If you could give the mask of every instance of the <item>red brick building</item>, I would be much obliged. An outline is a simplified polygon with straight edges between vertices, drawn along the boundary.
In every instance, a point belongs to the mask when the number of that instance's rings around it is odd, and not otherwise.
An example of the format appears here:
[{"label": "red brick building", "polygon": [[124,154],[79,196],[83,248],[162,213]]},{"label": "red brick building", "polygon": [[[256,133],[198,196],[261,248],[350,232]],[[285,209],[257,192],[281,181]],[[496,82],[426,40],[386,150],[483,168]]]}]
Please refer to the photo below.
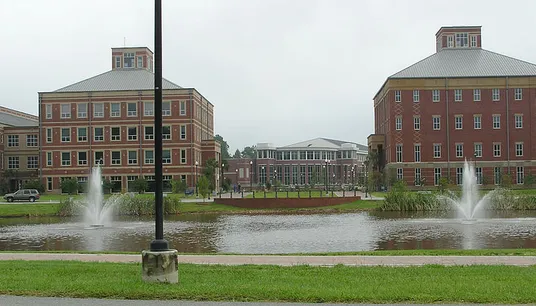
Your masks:
[{"label": "red brick building", "polygon": [[[61,190],[61,180],[68,178],[76,178],[82,183],[87,180],[92,167],[101,164],[103,176],[114,183],[116,192],[128,190],[129,182],[142,177],[149,181],[149,185],[154,186],[154,91],[153,52],[147,48],[112,48],[112,70],[51,92],[39,92],[39,117],[42,179],[48,191],[57,192]],[[164,188],[169,190],[171,179],[184,179],[190,187],[195,185],[195,178],[201,175],[205,161],[212,157],[221,162],[220,145],[214,141],[214,115],[213,104],[194,88],[184,88],[164,79],[162,112],[163,118],[163,164]]]},{"label": "red brick building", "polygon": [[441,177],[448,177],[454,183],[460,184],[462,179],[462,167],[465,159],[470,160],[476,167],[478,183],[499,184],[504,174],[509,173],[514,184],[523,184],[525,177],[534,172],[536,165],[536,65],[483,49],[481,26],[461,26],[457,27],[442,27],[436,34],[436,53],[389,77],[374,97],[375,133],[368,138],[369,150],[377,151],[380,157],[379,170],[391,171],[399,179],[403,179],[410,185],[437,185]]}]

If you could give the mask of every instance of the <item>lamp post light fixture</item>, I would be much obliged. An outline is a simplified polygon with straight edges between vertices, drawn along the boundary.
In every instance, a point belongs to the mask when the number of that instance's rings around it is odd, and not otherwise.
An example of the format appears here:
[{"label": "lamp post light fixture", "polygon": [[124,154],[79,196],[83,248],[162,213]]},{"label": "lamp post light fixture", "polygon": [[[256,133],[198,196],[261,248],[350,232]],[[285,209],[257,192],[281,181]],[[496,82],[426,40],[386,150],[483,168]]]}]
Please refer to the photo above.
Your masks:
[{"label": "lamp post light fixture", "polygon": [[223,162],[221,165],[221,176],[220,174],[221,180],[221,189],[220,194],[223,193],[224,185],[224,168],[225,164]]},{"label": "lamp post light fixture", "polygon": [[252,192],[253,188],[253,183],[252,185],[253,177],[253,161],[250,161],[250,174],[249,172],[250,180],[250,189]]},{"label": "lamp post light fixture", "polygon": [[273,182],[273,186],[277,196],[277,169],[274,169]]},{"label": "lamp post light fixture", "polygon": [[236,183],[237,193],[238,191],[238,186],[239,185],[238,178],[238,171],[240,170],[236,169],[235,170],[235,177]]},{"label": "lamp post light fixture", "polygon": [[198,161],[195,161],[195,182],[196,198],[198,195],[198,189],[197,174]]},{"label": "lamp post light fixture", "polygon": [[262,169],[261,173],[262,177],[261,179],[261,183],[263,186],[263,188],[266,182],[264,181],[266,180],[265,177],[265,166],[262,166],[261,169]]}]

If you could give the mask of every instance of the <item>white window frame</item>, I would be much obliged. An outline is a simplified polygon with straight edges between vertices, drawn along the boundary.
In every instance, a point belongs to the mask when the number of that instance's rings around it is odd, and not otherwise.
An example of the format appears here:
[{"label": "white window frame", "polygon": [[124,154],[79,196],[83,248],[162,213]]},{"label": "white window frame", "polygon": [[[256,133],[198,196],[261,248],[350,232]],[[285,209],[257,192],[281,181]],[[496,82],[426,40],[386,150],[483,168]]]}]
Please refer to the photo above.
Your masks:
[{"label": "white window frame", "polygon": [[455,37],[456,47],[459,48],[467,48],[469,45],[469,37],[468,33],[455,33]]},{"label": "white window frame", "polygon": [[496,102],[499,101],[500,101],[500,89],[498,88],[493,88],[492,91],[492,101]]},{"label": "white window frame", "polygon": [[[94,127],[93,132],[93,138],[94,142],[102,142],[104,141],[104,137],[105,131],[104,127]],[[97,129],[103,130],[102,131],[102,135],[98,136],[97,133]]]},{"label": "white window frame", "polygon": [[[71,166],[71,152],[61,152],[60,155],[61,162],[61,166],[65,167],[67,166]],[[64,154],[67,154],[69,158],[68,160],[63,160]]]},{"label": "white window frame", "polygon": [[53,109],[52,104],[47,104],[45,105],[46,119],[52,119],[52,115]]},{"label": "white window frame", "polygon": [[413,90],[413,101],[414,103],[418,103],[420,99],[420,91],[418,90]]},{"label": "white window frame", "polygon": [[[136,102],[127,102],[127,117],[137,117],[138,103]],[[135,106],[135,110],[129,110],[129,106],[130,106],[133,105]]]},{"label": "white window frame", "polygon": [[434,103],[440,102],[440,90],[436,89],[432,90],[432,102],[436,102]]},{"label": "white window frame", "polygon": [[171,101],[164,101],[166,102],[162,102],[162,116],[171,116],[171,110],[172,108]]},{"label": "white window frame", "polygon": [[462,102],[463,97],[463,93],[462,89],[454,89],[454,101],[457,102]]},{"label": "white window frame", "polygon": [[[110,154],[110,164],[113,165],[121,165],[122,163],[121,159],[122,155],[122,152],[120,151],[111,151]],[[114,153],[119,153],[119,158],[117,159],[116,157],[114,160]]]},{"label": "white window frame", "polygon": [[441,128],[441,117],[438,115],[433,115],[432,118],[433,126],[433,130],[440,130]]},{"label": "white window frame", "polygon": [[523,114],[516,114],[514,115],[515,127],[517,129],[522,129],[523,127]]},{"label": "white window frame", "polygon": [[415,186],[419,186],[422,185],[422,173],[421,168],[415,168],[414,173],[414,184]]},{"label": "white window frame", "polygon": [[[105,106],[104,108],[104,103],[94,103],[93,108],[93,117],[96,118],[103,118],[104,116],[104,112]],[[99,112],[98,108],[101,108]]]},{"label": "white window frame", "polygon": [[434,168],[434,186],[438,186],[440,182],[441,176],[441,168]]},{"label": "white window frame", "polygon": [[[127,140],[130,141],[137,141],[138,139],[138,127],[136,126],[131,126],[127,127]],[[135,129],[135,132],[137,132],[133,135],[130,134],[131,129]]]},{"label": "white window frame", "polygon": [[395,129],[398,131],[402,130],[402,116],[396,116],[395,119]]},{"label": "white window frame", "polygon": [[115,56],[115,67],[117,68],[121,68],[121,57],[119,56]]},{"label": "white window frame", "polygon": [[520,185],[523,184],[524,184],[524,167],[522,166],[517,166],[516,169],[516,184]]},{"label": "white window frame", "polygon": [[395,102],[401,102],[401,91],[399,90],[395,90]]},{"label": "white window frame", "polygon": [[180,159],[181,157],[180,163],[182,164],[186,164],[187,162],[187,153],[186,149],[181,149],[180,152]]},{"label": "white window frame", "polygon": [[[71,128],[61,128],[60,131],[61,142],[70,142],[71,140]],[[68,132],[68,136],[64,136],[63,133],[64,130],[67,130]]]},{"label": "white window frame", "polygon": [[501,147],[501,143],[493,143],[493,157],[501,157],[501,151],[502,151]]},{"label": "white window frame", "polygon": [[[78,127],[77,130],[77,142],[87,142],[88,140],[88,128],[86,127]],[[81,135],[80,131],[82,130],[85,130],[85,135]]]},{"label": "white window frame", "polygon": [[[144,163],[147,164],[154,164],[154,150],[144,150]],[[149,158],[147,155],[150,151],[151,155],[152,153],[152,157]]]},{"label": "white window frame", "polygon": [[[86,103],[77,103],[77,118],[87,118],[88,104]],[[82,105],[85,109],[80,110]]]},{"label": "white window frame", "polygon": [[403,144],[396,144],[395,148],[395,152],[396,162],[399,163],[403,162]]},{"label": "white window frame", "polygon": [[474,157],[478,158],[482,158],[482,153],[483,147],[482,143],[474,143]]},{"label": "white window frame", "polygon": [[145,101],[144,104],[144,116],[154,116],[154,102],[152,101]]},{"label": "white window frame", "polygon": [[37,147],[39,146],[38,141],[38,136],[34,134],[29,134],[27,135],[26,136],[26,146],[29,147]]},{"label": "white window frame", "polygon": [[473,48],[477,48],[478,46],[478,42],[477,37],[478,39],[477,35],[470,35],[470,47]]},{"label": "white window frame", "polygon": [[414,144],[414,161],[417,162],[421,162],[421,144]]},{"label": "white window frame", "polygon": [[455,130],[462,130],[463,128],[463,116],[461,115],[455,115],[454,120],[455,118]]},{"label": "white window frame", "polygon": [[143,68],[143,56],[137,56],[136,59],[137,64],[137,68]]},{"label": "white window frame", "polygon": [[[111,127],[110,128],[110,140],[113,141],[121,141],[121,127],[119,126],[113,126]],[[114,135],[114,132],[113,134],[114,129],[119,129],[119,133],[118,135]]]},{"label": "white window frame", "polygon": [[[121,103],[113,102],[115,103],[110,103],[110,117],[121,117]],[[114,110],[114,106],[118,106],[118,109],[116,110]]]},{"label": "white window frame", "polygon": [[[63,119],[70,119],[71,117],[71,104],[63,103],[64,104],[60,104],[60,118]],[[68,108],[67,112],[65,112],[64,107],[66,107]]]},{"label": "white window frame", "polygon": [[180,101],[180,110],[179,115],[181,116],[185,116],[186,114],[186,101]]},{"label": "white window frame", "polygon": [[421,123],[420,116],[415,116],[413,117],[414,121],[414,130],[419,131],[420,129]]},{"label": "white window frame", "polygon": [[53,165],[53,153],[51,152],[46,152],[46,167],[47,165],[49,167]]},{"label": "white window frame", "polygon": [[455,154],[456,158],[463,158],[463,153],[464,149],[463,147],[463,143],[456,143],[455,146]]},{"label": "white window frame", "polygon": [[53,140],[53,132],[52,128],[47,128],[46,131],[46,141],[47,143],[51,143]]},{"label": "white window frame", "polygon": [[[135,53],[133,52],[125,52],[123,55],[123,68],[130,68],[128,69],[135,68],[136,66],[136,62]],[[126,63],[127,64],[127,60],[131,60],[131,64],[130,62],[127,67]]]},{"label": "white window frame", "polygon": [[[403,180],[403,169],[401,168],[397,168],[397,180]],[[248,169],[250,168],[245,168]]]},{"label": "white window frame", "polygon": [[477,102],[481,101],[481,90],[479,89],[473,89],[473,101]]},{"label": "white window frame", "polygon": [[[129,150],[128,152],[127,150],[128,165],[137,165],[138,163],[138,151],[136,150]],[[135,154],[135,158],[131,158],[130,152]]]},{"label": "white window frame", "polygon": [[18,156],[9,156],[8,159],[8,169],[19,169],[20,167],[20,157]]},{"label": "white window frame", "polygon": [[[77,163],[79,166],[83,166],[88,164],[88,152],[86,151],[78,151],[77,154]],[[84,153],[85,155],[85,159],[81,159],[80,156],[81,153]]]},{"label": "white window frame", "polygon": [[517,102],[518,101],[523,99],[523,89],[521,88],[515,88],[514,91],[514,98]]},{"label": "white window frame", "polygon": [[447,48],[454,48],[454,35],[448,35],[447,38]]},{"label": "white window frame", "polygon": [[433,158],[441,158],[441,149],[442,145],[439,143],[434,143],[433,146]]},{"label": "white window frame", "polygon": [[523,142],[516,142],[515,145],[515,149],[516,157],[522,157],[524,153],[524,146]]},{"label": "white window frame", "polygon": [[171,164],[172,162],[172,151],[169,149],[165,149],[163,150],[162,151],[162,164]]},{"label": "white window frame", "polygon": [[185,140],[187,137],[187,126],[185,125],[181,125],[180,128],[180,138],[181,140]]},{"label": "white window frame", "polygon": [[[104,160],[105,156],[104,151],[94,151],[94,156],[93,161],[94,159],[94,165],[104,165]],[[96,154],[101,155],[99,159]]]},{"label": "white window frame", "polygon": [[[168,125],[164,125],[163,127],[162,125],[162,139],[165,140],[171,140],[172,138],[172,126]],[[169,129],[169,133],[167,134],[164,133],[164,129],[167,128]]]},{"label": "white window frame", "polygon": [[493,129],[500,129],[501,127],[500,118],[500,114],[494,114],[493,116],[492,114]]},{"label": "white window frame", "polygon": [[[144,126],[144,139],[147,140],[154,140],[154,127],[152,126]],[[152,133],[150,134],[147,133],[147,128],[151,128],[152,129]]]},{"label": "white window frame", "polygon": [[482,116],[479,114],[477,114],[473,116],[474,122],[474,129],[481,129],[482,127]]}]

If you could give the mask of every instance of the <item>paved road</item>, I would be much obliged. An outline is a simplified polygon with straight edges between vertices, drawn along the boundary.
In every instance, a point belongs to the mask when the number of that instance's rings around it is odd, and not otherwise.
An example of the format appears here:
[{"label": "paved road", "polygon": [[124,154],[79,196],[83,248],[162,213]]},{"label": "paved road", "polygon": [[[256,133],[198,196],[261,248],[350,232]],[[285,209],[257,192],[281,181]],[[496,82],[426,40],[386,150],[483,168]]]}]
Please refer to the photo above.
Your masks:
[{"label": "paved road", "polygon": [[[245,264],[291,266],[299,265],[322,266],[332,266],[340,264],[351,266],[418,266],[434,264],[447,266],[458,265],[504,265],[527,266],[536,265],[536,256],[296,256],[286,255],[282,256],[258,255],[178,255],[179,263],[204,264],[241,265]],[[123,254],[82,254],[60,253],[0,253],[0,260],[70,260],[90,262],[103,262],[136,263],[141,262],[141,255]]]},{"label": "paved road", "polygon": [[[204,301],[200,302],[188,301],[170,301],[148,300],[141,301],[139,300],[117,300],[95,299],[52,298],[44,297],[29,297],[7,296],[0,296],[0,305],[19,306],[35,305],[44,306],[70,306],[74,305],[81,306],[144,306],[148,305],[155,306],[170,306],[174,305],[189,306],[274,306],[278,305],[291,306],[340,306],[344,304],[321,304],[317,303],[313,304],[297,303],[279,303],[257,302],[208,302]],[[402,305],[407,306],[430,305],[439,305],[437,304],[380,304],[384,306]],[[466,305],[468,306],[476,304],[439,304],[442,306],[459,306]],[[379,306],[376,304],[345,304],[343,305],[368,306]],[[477,304],[480,306],[493,306],[497,304]]]}]

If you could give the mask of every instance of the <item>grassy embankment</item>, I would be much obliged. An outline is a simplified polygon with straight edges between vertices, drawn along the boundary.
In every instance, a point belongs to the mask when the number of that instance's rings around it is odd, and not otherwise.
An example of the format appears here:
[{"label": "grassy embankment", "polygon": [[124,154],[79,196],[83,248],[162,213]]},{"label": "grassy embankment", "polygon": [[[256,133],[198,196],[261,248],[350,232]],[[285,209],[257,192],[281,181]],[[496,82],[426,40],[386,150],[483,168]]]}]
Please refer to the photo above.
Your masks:
[{"label": "grassy embankment", "polygon": [[140,264],[90,263],[69,261],[1,261],[0,266],[2,273],[0,280],[0,294],[93,298],[156,299],[238,301],[318,302],[337,303],[392,303],[401,302],[436,303],[535,303],[534,285],[536,281],[536,267],[492,266],[459,266],[449,267],[437,266],[411,267],[350,267],[346,266],[324,267],[299,266],[291,267],[243,265],[239,266],[179,264],[180,284],[153,284],[141,282]]}]

